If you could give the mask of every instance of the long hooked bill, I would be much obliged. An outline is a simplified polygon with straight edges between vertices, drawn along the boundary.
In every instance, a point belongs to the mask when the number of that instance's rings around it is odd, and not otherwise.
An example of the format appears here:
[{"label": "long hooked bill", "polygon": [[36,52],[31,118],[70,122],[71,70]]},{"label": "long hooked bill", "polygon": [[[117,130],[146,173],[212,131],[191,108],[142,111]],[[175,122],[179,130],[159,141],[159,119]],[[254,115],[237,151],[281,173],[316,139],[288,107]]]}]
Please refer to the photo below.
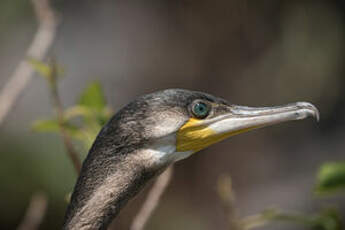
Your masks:
[{"label": "long hooked bill", "polygon": [[196,152],[208,146],[218,142],[228,137],[255,129],[280,123],[288,121],[304,119],[308,117],[314,117],[318,122],[319,118],[319,111],[315,106],[307,102],[298,102],[282,106],[268,107],[252,107],[233,105],[229,106],[229,112],[209,119],[201,120],[190,119],[185,125],[181,127],[177,134],[177,151],[191,151]]}]

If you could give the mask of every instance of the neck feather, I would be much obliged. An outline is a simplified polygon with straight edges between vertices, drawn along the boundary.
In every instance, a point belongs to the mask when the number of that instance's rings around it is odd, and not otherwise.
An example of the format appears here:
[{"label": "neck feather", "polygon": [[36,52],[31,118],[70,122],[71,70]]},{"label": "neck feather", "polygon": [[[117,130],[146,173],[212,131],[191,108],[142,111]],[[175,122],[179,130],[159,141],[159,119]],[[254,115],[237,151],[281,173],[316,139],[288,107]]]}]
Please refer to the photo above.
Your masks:
[{"label": "neck feather", "polygon": [[83,165],[83,169],[78,180],[71,198],[71,202],[68,208],[65,219],[64,228],[72,230],[77,229],[105,229],[117,215],[126,202],[138,193],[145,183],[166,167],[152,167],[152,154],[146,150],[139,150],[132,153],[123,155],[117,154],[111,157],[103,157],[108,154],[90,152]]}]

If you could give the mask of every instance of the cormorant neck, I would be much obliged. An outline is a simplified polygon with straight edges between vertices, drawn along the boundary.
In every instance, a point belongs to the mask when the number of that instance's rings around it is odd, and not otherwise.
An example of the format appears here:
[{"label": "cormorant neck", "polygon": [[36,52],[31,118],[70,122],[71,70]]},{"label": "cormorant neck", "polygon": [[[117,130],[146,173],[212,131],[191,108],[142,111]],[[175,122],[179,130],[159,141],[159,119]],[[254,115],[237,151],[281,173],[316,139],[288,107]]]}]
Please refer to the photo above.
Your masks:
[{"label": "cormorant neck", "polygon": [[82,229],[105,229],[117,215],[122,207],[127,203],[127,201],[137,194],[146,182],[165,169],[165,166],[156,167],[152,165],[153,157],[151,150],[140,149],[130,153],[124,154],[114,154],[108,155],[106,151],[99,151],[96,147],[96,151],[91,149],[90,153],[85,161],[80,175],[71,198],[71,202],[68,208],[63,229],[67,230]]}]

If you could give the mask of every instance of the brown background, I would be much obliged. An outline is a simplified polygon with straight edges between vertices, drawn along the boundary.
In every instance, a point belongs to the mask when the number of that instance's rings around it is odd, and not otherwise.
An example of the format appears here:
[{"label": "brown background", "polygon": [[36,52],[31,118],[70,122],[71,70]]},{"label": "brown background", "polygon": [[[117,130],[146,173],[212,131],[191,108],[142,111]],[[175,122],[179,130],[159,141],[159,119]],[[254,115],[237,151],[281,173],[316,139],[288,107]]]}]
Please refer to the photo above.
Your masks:
[{"label": "brown background", "polygon": [[[312,192],[318,167],[325,161],[344,160],[345,139],[345,79],[344,75],[345,5],[343,1],[319,1],[267,0],[263,1],[227,0],[202,0],[168,1],[156,0],[136,1],[90,0],[78,1],[58,0],[53,3],[62,20],[52,53],[66,70],[67,76],[61,81],[60,90],[65,106],[73,105],[78,95],[89,82],[98,79],[104,87],[106,96],[111,106],[116,110],[137,96],[159,89],[177,87],[204,91],[227,99],[233,103],[252,106],[274,105],[303,100],[313,102],[321,110],[321,120],[318,125],[312,120],[288,123],[237,136],[204,150],[190,158],[176,164],[174,178],[149,224],[148,229],[176,230],[181,229],[226,229],[226,220],[216,192],[217,177],[222,174],[232,175],[236,196],[236,203],[241,216],[255,213],[272,206],[284,209],[311,212],[330,203],[339,204],[344,215],[345,200],[341,197],[319,199],[314,197]],[[36,76],[28,86],[0,130],[0,229],[14,229],[21,220],[32,193],[38,190],[47,192],[50,200],[48,212],[41,229],[60,229],[66,203],[63,198],[71,190],[76,178],[71,164],[64,153],[64,148],[57,136],[32,133],[29,125],[35,120],[52,115],[46,82]],[[29,1],[15,0],[0,0],[0,87],[4,84],[25,52],[37,27],[34,15]],[[136,200],[128,205],[117,220],[118,229],[127,229],[145,194],[143,192]],[[299,229],[290,225],[276,224],[262,229]]]}]

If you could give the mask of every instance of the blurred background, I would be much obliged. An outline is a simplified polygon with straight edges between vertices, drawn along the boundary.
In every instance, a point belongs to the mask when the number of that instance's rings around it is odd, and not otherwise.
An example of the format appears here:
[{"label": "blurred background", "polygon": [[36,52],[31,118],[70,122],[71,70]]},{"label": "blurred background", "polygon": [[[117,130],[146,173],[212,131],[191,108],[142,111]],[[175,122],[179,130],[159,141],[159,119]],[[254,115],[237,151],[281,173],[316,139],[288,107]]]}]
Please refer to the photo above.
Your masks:
[{"label": "blurred background", "polygon": [[[340,196],[317,198],[313,195],[317,170],[324,161],[345,160],[345,51],[345,2],[341,0],[320,1],[284,0],[247,1],[241,0],[201,0],[167,1],[149,0],[143,1],[83,0],[54,0],[53,5],[59,14],[60,24],[56,40],[50,52],[65,69],[65,77],[58,83],[64,106],[74,105],[79,95],[89,82],[96,80],[100,81],[109,104],[115,111],[139,95],[166,88],[183,88],[204,91],[224,98],[235,104],[254,106],[267,106],[299,101],[310,101],[320,109],[321,119],[317,125],[312,119],[301,122],[293,122],[255,131],[237,136],[209,148],[175,165],[174,177],[146,229],[159,230],[196,229],[200,230],[217,229],[226,229],[227,223],[216,188],[219,175],[227,174],[231,175],[236,196],[236,207],[240,216],[254,214],[268,207],[272,207],[303,212],[311,212],[336,203],[345,218],[345,198]],[[48,210],[40,229],[60,229],[67,204],[65,198],[74,186],[76,175],[58,135],[36,133],[31,130],[31,125],[35,120],[53,116],[47,83],[36,75],[28,85],[0,129],[0,229],[15,229],[22,219],[31,197],[38,190],[46,193],[49,198]],[[0,0],[0,86],[4,85],[25,53],[37,29],[37,23],[30,0]],[[145,197],[146,189],[122,211],[115,224],[118,229],[127,229]],[[271,224],[263,229],[305,229],[289,224]]]}]

